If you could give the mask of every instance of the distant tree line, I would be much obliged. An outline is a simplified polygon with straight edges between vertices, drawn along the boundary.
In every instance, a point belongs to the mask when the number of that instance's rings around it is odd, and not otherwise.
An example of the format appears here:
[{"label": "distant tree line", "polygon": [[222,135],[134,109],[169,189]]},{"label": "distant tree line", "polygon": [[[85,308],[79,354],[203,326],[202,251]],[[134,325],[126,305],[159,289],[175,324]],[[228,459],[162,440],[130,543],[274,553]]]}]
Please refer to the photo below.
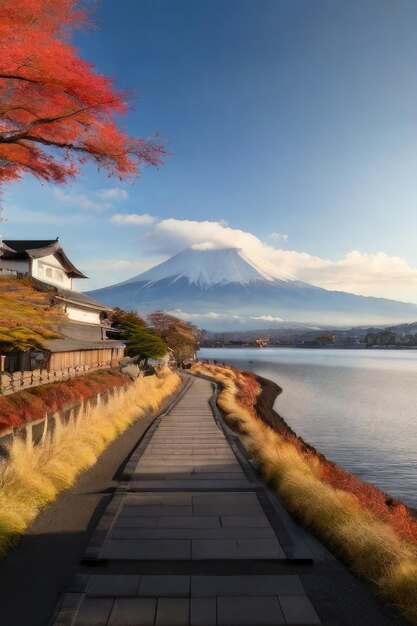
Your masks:
[{"label": "distant tree line", "polygon": [[365,335],[365,344],[367,348],[380,347],[417,347],[417,334],[403,334],[397,333],[390,329],[377,332],[370,332]]}]

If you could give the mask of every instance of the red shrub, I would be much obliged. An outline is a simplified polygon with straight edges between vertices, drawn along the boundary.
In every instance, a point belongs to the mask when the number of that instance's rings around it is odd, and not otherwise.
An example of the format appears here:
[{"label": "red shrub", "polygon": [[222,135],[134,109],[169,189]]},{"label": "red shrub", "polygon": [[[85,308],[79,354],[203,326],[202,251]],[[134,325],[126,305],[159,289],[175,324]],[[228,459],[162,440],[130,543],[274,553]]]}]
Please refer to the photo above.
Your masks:
[{"label": "red shrub", "polygon": [[45,416],[45,404],[41,399],[34,396],[27,391],[21,391],[15,394],[12,394],[7,398],[14,407],[14,414],[24,421],[32,421],[40,419]]},{"label": "red shrub", "polygon": [[24,419],[21,413],[17,411],[15,403],[11,402],[10,397],[0,397],[0,432],[3,431],[8,430],[9,428],[18,426],[23,423]]},{"label": "red shrub", "polygon": [[90,395],[89,396],[98,394],[102,391],[102,387],[97,382],[90,378],[86,376],[85,375],[82,379],[78,379],[83,383],[85,389],[85,393]]},{"label": "red shrub", "polygon": [[65,383],[70,390],[74,397],[80,400],[84,400],[94,394],[85,382],[82,377],[70,380]]},{"label": "red shrub", "polygon": [[0,433],[9,429],[20,425],[28,421],[32,421],[43,418],[48,411],[55,412],[75,401],[81,401],[108,390],[113,387],[125,386],[127,379],[123,374],[113,371],[98,371],[66,381],[52,383],[17,392],[0,398]]},{"label": "red shrub", "polygon": [[47,410],[51,412],[55,412],[74,400],[74,395],[65,383],[54,383],[42,386],[41,386],[28,390],[29,393],[40,398],[44,403]]},{"label": "red shrub", "polygon": [[236,399],[242,408],[250,411],[253,415],[257,417],[255,406],[260,389],[260,385],[252,374],[251,374],[242,371],[236,381],[238,386],[238,392],[236,395]]},{"label": "red shrub", "polygon": [[345,491],[354,495],[363,507],[370,511],[378,518],[383,521],[390,523],[393,528],[404,538],[413,541],[417,541],[417,522],[413,520],[406,508],[401,502],[388,497],[376,487],[365,482],[333,463],[327,461],[321,462],[320,471],[320,479],[338,489]]},{"label": "red shrub", "polygon": [[109,387],[118,386],[124,386],[126,383],[126,376],[114,370],[110,371],[104,371],[100,370],[92,373],[87,376],[102,386],[102,390],[108,389]]}]

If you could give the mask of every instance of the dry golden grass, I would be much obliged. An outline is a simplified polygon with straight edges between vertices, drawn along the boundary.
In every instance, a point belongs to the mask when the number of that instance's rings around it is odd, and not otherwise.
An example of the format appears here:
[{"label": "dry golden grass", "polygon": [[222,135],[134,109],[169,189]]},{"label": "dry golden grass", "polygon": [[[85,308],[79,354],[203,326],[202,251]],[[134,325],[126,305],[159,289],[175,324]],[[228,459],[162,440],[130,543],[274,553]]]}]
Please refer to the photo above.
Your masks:
[{"label": "dry golden grass", "polygon": [[157,410],[168,396],[173,393],[180,383],[180,377],[166,368],[157,376],[141,377],[125,389],[116,390],[114,397],[110,398],[108,404],[101,404],[84,412],[76,423],[71,422],[55,431],[54,438],[47,440],[43,446],[31,446],[21,440],[15,439],[10,449],[10,458],[8,463],[4,465],[0,478],[0,557],[4,555],[35,518],[43,507],[55,499],[58,493],[72,485],[81,472],[95,464],[98,458],[105,448],[134,422],[150,412]]},{"label": "dry golden grass", "polygon": [[304,459],[297,448],[257,417],[254,412],[242,407],[236,400],[239,393],[239,373],[225,368],[199,364],[193,367],[195,372],[210,376],[221,384],[222,389],[217,402],[224,413],[229,424],[239,435],[250,455],[256,460],[266,480],[270,482],[285,505],[299,520],[315,532],[321,540],[348,562],[353,570],[374,583],[380,594],[398,607],[412,624],[417,625],[417,546],[415,542],[405,540],[387,523],[382,522],[363,506],[355,496],[325,483],[318,478],[319,460],[312,458]]}]

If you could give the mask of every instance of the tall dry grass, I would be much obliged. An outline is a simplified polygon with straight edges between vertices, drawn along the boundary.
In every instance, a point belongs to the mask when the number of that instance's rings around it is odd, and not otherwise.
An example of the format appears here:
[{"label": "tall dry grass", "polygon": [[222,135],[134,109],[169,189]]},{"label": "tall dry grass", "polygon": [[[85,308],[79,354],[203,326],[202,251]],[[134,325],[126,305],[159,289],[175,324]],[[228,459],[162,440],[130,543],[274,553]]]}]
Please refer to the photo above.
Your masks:
[{"label": "tall dry grass", "polygon": [[243,406],[237,399],[242,396],[242,373],[226,368],[199,364],[193,367],[195,372],[210,376],[222,385],[217,403],[224,413],[229,424],[238,434],[248,452],[257,462],[266,480],[270,482],[288,510],[292,513],[338,555],[343,557],[354,571],[374,583],[380,595],[389,600],[402,611],[411,624],[417,625],[417,542],[406,538],[388,521],[381,520],[354,495],[321,480],[320,460],[312,455],[304,457],[296,446],[267,425],[257,416],[254,407]]},{"label": "tall dry grass", "polygon": [[152,411],[156,411],[167,397],[180,385],[180,377],[165,367],[157,376],[140,377],[133,383],[110,398],[108,402],[86,410],[79,417],[77,423],[71,422],[64,426],[58,427],[54,433],[43,445],[34,446],[16,438],[10,448],[10,458],[8,463],[4,465],[0,477],[0,557],[4,556],[11,546],[15,544],[19,537],[36,517],[42,508],[55,499],[60,492],[73,484],[80,473],[95,464],[98,458],[105,448],[134,422]]}]

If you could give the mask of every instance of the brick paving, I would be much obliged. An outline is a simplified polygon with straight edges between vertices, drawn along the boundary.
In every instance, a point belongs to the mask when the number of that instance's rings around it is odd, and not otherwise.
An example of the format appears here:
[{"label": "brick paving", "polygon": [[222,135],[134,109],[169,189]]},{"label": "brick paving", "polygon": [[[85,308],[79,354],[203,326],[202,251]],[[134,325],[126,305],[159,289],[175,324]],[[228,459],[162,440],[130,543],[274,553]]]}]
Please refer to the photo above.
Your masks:
[{"label": "brick paving", "polygon": [[[290,536],[269,493],[256,476],[235,440],[213,412],[209,402],[214,390],[208,381],[192,378],[190,387],[170,412],[158,420],[132,456],[123,481],[96,529],[80,569],[68,593],[64,596],[54,621],[54,626],[211,626],[261,626],[281,624],[310,625],[323,623],[305,590],[300,576],[292,572],[300,551],[296,538]],[[308,569],[310,560],[305,554],[299,559]]]}]

